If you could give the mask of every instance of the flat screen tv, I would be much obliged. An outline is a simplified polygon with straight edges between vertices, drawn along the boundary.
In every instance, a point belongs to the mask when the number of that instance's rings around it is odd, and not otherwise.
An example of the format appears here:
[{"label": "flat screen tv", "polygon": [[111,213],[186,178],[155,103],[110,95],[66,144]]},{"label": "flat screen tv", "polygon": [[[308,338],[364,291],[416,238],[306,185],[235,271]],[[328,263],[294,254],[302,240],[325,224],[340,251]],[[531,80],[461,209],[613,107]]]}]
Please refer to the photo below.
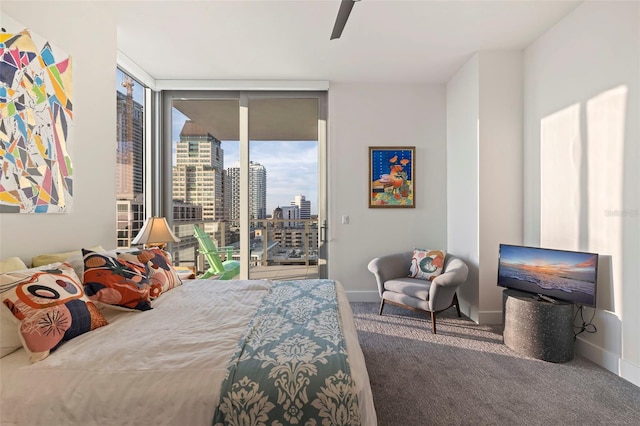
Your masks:
[{"label": "flat screen tv", "polygon": [[522,291],[584,306],[596,307],[596,294],[598,255],[593,253],[560,250],[512,245],[500,244],[499,249],[498,280],[498,286]]}]

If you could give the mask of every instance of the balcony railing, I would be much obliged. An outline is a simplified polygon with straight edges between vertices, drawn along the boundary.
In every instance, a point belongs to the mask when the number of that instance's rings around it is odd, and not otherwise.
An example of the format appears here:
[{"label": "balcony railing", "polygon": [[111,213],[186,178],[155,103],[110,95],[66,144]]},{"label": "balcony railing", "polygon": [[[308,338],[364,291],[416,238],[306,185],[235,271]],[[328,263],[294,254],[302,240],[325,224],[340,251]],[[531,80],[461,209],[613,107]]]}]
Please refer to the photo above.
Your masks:
[{"label": "balcony railing", "polygon": [[[259,219],[250,221],[250,245],[249,278],[291,279],[318,278],[318,242],[319,234],[318,221],[314,219]],[[208,268],[205,257],[198,252],[199,246],[193,234],[193,225],[198,225],[210,235],[218,247],[234,247],[231,251],[233,260],[240,260],[239,226],[226,222],[203,221],[174,221],[174,233],[181,238],[181,242],[172,244],[172,256],[176,265],[195,267],[199,274]],[[220,256],[222,260],[226,260],[227,252],[221,250]]]}]

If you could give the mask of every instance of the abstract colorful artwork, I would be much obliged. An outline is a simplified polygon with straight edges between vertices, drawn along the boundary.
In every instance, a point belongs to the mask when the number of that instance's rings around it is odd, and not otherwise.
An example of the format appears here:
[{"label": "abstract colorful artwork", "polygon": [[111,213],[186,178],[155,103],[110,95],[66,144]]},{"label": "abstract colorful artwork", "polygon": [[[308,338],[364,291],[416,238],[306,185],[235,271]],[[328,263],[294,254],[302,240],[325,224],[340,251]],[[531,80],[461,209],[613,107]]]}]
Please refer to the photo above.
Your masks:
[{"label": "abstract colorful artwork", "polygon": [[400,207],[411,208],[415,207],[414,188],[414,157],[415,147],[369,147],[369,208],[392,207]]},{"label": "abstract colorful artwork", "polygon": [[71,57],[60,52],[45,41],[39,49],[28,29],[17,33],[0,32],[0,213],[62,213],[71,211],[73,193],[72,164],[68,151],[72,124],[72,64]]}]

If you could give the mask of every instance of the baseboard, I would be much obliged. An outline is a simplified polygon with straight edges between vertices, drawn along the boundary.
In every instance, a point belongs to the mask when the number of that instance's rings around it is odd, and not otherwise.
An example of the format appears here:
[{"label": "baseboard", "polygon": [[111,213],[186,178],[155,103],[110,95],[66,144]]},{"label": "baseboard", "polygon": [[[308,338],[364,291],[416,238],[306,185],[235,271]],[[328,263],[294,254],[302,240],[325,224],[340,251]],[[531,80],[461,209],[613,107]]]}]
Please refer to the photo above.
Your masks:
[{"label": "baseboard", "polygon": [[620,375],[621,377],[639,387],[640,387],[640,366],[625,360],[621,358],[620,363]]},{"label": "baseboard", "polygon": [[350,302],[371,302],[380,303],[380,297],[378,291],[346,291],[347,296]]},{"label": "baseboard", "polygon": [[612,353],[598,346],[584,340],[578,337],[575,343],[575,353],[584,357],[637,386],[640,386],[640,366],[620,358],[617,354]]},{"label": "baseboard", "polygon": [[586,358],[608,370],[617,375],[619,375],[619,371],[618,369],[620,360],[619,356],[604,349],[577,336],[575,343],[575,353],[580,355]]}]

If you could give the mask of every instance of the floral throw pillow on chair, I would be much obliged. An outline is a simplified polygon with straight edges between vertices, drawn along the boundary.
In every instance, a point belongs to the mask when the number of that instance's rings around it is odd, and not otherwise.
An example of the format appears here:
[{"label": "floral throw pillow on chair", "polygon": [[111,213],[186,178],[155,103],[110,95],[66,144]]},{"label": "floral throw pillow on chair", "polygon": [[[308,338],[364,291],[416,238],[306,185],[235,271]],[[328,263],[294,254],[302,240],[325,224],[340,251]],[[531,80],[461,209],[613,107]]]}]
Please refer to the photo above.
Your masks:
[{"label": "floral throw pillow on chair", "polygon": [[446,252],[441,250],[430,250],[414,248],[411,263],[409,277],[427,280],[431,280],[441,274],[443,270]]}]

